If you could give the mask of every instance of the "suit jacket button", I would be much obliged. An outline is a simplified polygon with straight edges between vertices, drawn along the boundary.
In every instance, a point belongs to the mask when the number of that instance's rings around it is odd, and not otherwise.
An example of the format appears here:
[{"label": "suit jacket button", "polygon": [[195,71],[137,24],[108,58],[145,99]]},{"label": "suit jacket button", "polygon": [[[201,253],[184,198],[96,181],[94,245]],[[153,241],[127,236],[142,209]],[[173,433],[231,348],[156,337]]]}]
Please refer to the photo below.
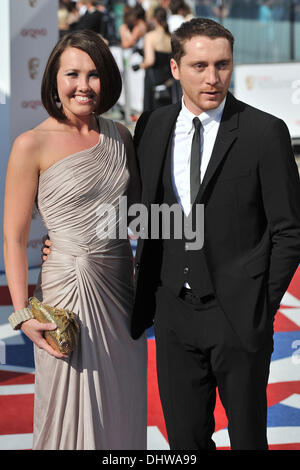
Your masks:
[{"label": "suit jacket button", "polygon": [[188,274],[189,270],[188,266],[187,268],[186,266],[184,269],[184,274]]},{"label": "suit jacket button", "polygon": [[135,268],[138,270],[140,267],[140,263],[136,263]]}]

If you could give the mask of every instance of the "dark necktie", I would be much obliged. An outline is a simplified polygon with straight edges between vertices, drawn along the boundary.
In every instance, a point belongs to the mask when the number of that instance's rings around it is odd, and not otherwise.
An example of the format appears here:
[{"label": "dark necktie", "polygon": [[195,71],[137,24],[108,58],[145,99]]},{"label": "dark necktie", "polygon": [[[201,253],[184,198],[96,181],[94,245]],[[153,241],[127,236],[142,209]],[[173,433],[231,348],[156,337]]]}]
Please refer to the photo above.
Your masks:
[{"label": "dark necktie", "polygon": [[198,117],[193,118],[193,122],[195,129],[193,138],[192,143],[191,151],[190,170],[190,194],[191,204],[193,204],[198,193],[201,182],[200,175],[200,161],[201,157],[200,136],[201,122]]}]

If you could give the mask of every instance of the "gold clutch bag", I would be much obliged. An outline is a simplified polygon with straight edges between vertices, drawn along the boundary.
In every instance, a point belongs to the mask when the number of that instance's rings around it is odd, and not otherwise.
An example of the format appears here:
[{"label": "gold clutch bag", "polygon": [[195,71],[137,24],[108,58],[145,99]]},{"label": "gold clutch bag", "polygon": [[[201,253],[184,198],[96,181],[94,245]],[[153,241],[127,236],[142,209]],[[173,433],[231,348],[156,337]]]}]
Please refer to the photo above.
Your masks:
[{"label": "gold clutch bag", "polygon": [[45,331],[45,339],[54,350],[63,354],[68,354],[74,350],[78,342],[79,327],[74,313],[67,309],[53,307],[40,302],[36,297],[30,297],[28,306],[34,318],[42,323],[55,323],[57,326],[56,330]]}]

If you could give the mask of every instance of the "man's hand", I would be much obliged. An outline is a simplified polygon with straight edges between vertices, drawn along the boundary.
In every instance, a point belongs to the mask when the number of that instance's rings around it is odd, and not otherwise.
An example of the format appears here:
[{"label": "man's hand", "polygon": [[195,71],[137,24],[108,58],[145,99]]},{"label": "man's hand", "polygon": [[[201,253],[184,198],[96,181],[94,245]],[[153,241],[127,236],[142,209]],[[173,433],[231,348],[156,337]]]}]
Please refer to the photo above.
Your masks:
[{"label": "man's hand", "polygon": [[45,261],[46,261],[48,256],[51,252],[51,249],[52,243],[47,234],[43,239],[42,256],[42,260]]}]

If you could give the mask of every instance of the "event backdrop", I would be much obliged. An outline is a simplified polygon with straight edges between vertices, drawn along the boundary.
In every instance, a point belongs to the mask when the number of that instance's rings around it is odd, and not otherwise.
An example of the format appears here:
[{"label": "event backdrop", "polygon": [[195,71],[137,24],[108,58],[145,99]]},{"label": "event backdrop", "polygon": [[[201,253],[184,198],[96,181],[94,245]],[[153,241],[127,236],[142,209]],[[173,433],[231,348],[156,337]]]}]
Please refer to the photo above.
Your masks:
[{"label": "event backdrop", "polygon": [[292,138],[296,140],[300,140],[300,62],[296,63],[253,64],[245,65],[235,65],[234,88],[234,93],[237,98],[253,106],[263,110],[284,120],[288,127]]},{"label": "event backdrop", "polygon": [[[58,0],[1,0],[0,31],[1,56],[0,79],[0,197],[1,203],[0,214],[1,220],[0,249],[0,271],[4,271],[3,252],[3,232],[2,227],[4,190],[6,169],[10,151],[14,139],[21,133],[35,126],[48,116],[41,103],[40,90],[43,73],[48,57],[58,38],[58,21],[57,16]],[[46,232],[38,213],[34,211],[28,243],[28,255],[29,267],[39,266],[41,259],[41,239]]]}]

